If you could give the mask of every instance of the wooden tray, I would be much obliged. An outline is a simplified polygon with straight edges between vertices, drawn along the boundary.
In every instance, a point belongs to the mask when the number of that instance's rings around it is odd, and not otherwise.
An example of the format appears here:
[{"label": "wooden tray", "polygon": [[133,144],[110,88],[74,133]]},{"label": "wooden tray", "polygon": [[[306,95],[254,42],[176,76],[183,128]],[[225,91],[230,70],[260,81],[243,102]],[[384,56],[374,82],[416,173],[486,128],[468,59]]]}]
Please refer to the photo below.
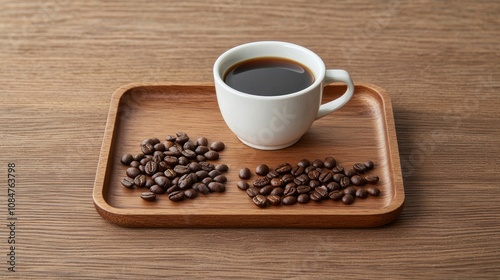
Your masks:
[{"label": "wooden tray", "polygon": [[[315,122],[312,127],[300,141],[291,147],[275,151],[261,151],[246,146],[235,137],[225,124],[219,111],[213,85],[150,85],[132,84],[117,89],[112,97],[93,193],[95,207],[101,216],[118,225],[134,227],[308,227],[315,228],[373,227],[384,225],[396,219],[402,210],[404,201],[404,191],[391,102],[387,93],[381,88],[371,85],[357,85],[353,98],[341,109]],[[119,162],[124,153],[139,153],[141,140],[157,136],[162,141],[167,134],[174,134],[179,131],[184,131],[193,139],[204,136],[211,141],[221,140],[227,145],[217,162],[225,163],[231,168],[227,174],[226,192],[202,195],[195,199],[181,202],[170,202],[166,195],[159,195],[154,203],[143,201],[139,196],[143,190],[128,190],[121,185],[121,180],[125,175],[126,167]],[[286,162],[293,164],[304,158],[312,159],[323,159],[327,156],[334,156],[343,167],[371,159],[377,165],[370,173],[381,177],[378,186],[382,192],[380,196],[356,200],[352,205],[344,205],[339,201],[326,200],[320,203],[312,202],[290,206],[271,206],[263,209],[256,207],[246,193],[236,187],[239,170],[243,167],[254,169],[261,162],[273,166]],[[345,86],[331,85],[325,88],[324,99],[329,100],[345,91]]]}]

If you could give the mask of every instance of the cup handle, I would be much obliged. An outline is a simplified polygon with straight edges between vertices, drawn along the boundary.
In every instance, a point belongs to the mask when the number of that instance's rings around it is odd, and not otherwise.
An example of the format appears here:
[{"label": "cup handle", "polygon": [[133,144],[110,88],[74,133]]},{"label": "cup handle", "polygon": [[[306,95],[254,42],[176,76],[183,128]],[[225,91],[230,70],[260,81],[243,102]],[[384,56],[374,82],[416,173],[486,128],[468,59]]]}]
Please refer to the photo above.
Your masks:
[{"label": "cup handle", "polygon": [[348,102],[351,98],[354,92],[354,85],[352,80],[348,72],[344,70],[338,69],[329,69],[331,70],[326,70],[324,86],[325,85],[335,82],[341,82],[346,83],[348,87],[345,93],[341,96],[332,101],[321,105],[318,112],[316,119],[321,118],[334,111],[340,108]]}]

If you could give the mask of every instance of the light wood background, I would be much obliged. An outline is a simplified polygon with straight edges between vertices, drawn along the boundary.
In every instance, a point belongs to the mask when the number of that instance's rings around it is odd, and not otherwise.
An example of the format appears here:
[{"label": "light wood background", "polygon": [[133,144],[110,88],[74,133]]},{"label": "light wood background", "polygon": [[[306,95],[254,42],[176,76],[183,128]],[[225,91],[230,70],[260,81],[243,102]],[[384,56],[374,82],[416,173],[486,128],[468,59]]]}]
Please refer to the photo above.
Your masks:
[{"label": "light wood background", "polygon": [[[89,278],[112,279],[203,278],[381,279],[430,278],[450,279],[497,278],[500,273],[500,92],[500,16],[500,3],[496,1],[294,1],[266,3],[259,1],[72,1],[65,0],[22,1],[3,0],[0,11],[0,268],[0,276],[21,279]],[[131,82],[154,83],[211,83],[213,61],[226,49],[245,42],[268,39],[295,42],[318,53],[329,67],[348,70],[356,83],[371,83],[383,87],[392,98],[406,193],[405,209],[397,221],[382,228],[337,230],[291,229],[134,229],[118,227],[101,218],[92,205],[92,190],[111,94],[118,87]],[[8,272],[7,165],[10,161],[16,163],[16,273]]]}]

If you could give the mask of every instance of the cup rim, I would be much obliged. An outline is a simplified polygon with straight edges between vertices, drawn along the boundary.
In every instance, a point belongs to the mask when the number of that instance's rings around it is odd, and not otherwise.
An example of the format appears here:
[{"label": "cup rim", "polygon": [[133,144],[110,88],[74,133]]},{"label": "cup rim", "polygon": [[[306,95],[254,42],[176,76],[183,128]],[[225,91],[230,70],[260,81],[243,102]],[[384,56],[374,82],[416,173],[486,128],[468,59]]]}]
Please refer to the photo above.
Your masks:
[{"label": "cup rim", "polygon": [[[326,70],[326,67],[322,59],[314,52],[302,46],[292,43],[280,41],[257,41],[239,45],[227,50],[218,57],[213,66],[214,82],[225,88],[224,89],[242,97],[263,100],[276,100],[285,99],[305,94],[313,88],[320,86],[323,82]],[[283,95],[271,96],[265,96],[249,94],[235,89],[226,84],[223,80],[221,75],[223,74],[220,68],[221,63],[230,55],[240,51],[243,49],[255,46],[256,45],[267,45],[292,48],[305,53],[317,62],[321,69],[313,69],[308,65],[304,65],[312,71],[315,79],[313,83],[307,87],[299,91]],[[265,54],[255,57],[271,57]],[[281,57],[296,60],[286,56]]]}]

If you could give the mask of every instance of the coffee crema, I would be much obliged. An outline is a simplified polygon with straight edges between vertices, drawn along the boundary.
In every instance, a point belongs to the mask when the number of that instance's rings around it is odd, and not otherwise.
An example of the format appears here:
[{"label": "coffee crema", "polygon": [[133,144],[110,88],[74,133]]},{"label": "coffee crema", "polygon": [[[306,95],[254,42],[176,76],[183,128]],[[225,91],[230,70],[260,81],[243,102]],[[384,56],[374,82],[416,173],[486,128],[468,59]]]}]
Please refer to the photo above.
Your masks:
[{"label": "coffee crema", "polygon": [[314,76],[310,70],[305,66],[295,61],[284,58],[272,57],[258,57],[240,62],[230,67],[224,75],[223,81],[232,88],[244,93],[262,96],[277,96],[295,93],[308,87],[315,82]]}]

